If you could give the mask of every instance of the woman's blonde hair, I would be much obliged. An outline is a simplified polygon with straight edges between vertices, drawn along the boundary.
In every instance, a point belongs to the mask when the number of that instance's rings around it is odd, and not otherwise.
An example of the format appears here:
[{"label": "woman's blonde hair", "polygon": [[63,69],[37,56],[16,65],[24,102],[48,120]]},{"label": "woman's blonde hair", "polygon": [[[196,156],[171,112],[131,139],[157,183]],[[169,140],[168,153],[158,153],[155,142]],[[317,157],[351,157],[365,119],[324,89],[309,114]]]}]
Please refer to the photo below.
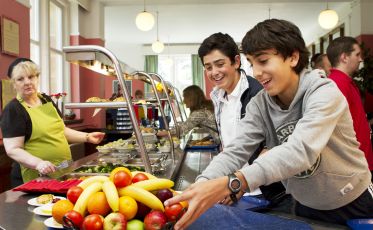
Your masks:
[{"label": "woman's blonde hair", "polygon": [[35,63],[28,61],[24,61],[19,63],[12,69],[11,76],[8,76],[12,79],[14,79],[15,76],[19,76],[21,74],[25,74],[29,76],[32,75],[39,77],[40,71],[38,67]]}]

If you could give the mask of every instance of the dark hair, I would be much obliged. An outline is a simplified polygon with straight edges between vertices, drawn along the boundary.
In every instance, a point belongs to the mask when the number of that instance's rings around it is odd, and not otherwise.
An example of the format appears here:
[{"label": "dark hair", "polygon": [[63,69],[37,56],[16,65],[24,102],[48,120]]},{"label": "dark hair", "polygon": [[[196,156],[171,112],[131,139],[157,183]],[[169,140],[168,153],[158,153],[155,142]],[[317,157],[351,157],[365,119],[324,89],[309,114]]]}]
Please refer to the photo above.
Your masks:
[{"label": "dark hair", "polygon": [[327,49],[327,55],[330,62],[333,67],[337,66],[339,62],[339,58],[341,54],[345,53],[349,56],[354,49],[353,48],[354,44],[355,44],[359,45],[358,41],[354,38],[350,37],[340,37],[333,40],[332,40]]},{"label": "dark hair", "polygon": [[205,56],[212,52],[212,51],[217,50],[221,52],[230,59],[231,63],[235,63],[235,59],[236,55],[240,55],[240,53],[237,45],[233,39],[230,35],[219,32],[220,33],[215,33],[204,39],[198,50],[198,54],[200,58],[203,65],[204,65],[203,58]]},{"label": "dark hair", "polygon": [[323,58],[328,56],[325,54],[320,53],[316,53],[313,57],[312,55],[311,62],[311,67],[314,69],[318,67],[322,66]]},{"label": "dark hair", "polygon": [[244,54],[253,55],[261,51],[270,49],[274,49],[281,54],[284,59],[291,56],[295,50],[299,52],[299,60],[297,64],[294,68],[294,71],[298,74],[306,67],[308,66],[309,60],[308,61],[309,52],[306,47],[300,31],[298,27],[289,21],[277,19],[269,19],[259,23],[253,28],[247,32],[242,41],[242,49]]},{"label": "dark hair", "polygon": [[195,85],[193,85],[186,87],[183,91],[183,97],[190,101],[190,111],[192,112],[199,109],[206,108],[211,111],[213,112],[214,110],[213,105],[211,101],[206,99],[205,95],[203,91],[199,86]]},{"label": "dark hair", "polygon": [[315,68],[316,61],[321,59],[319,57],[323,54],[319,53],[317,53],[315,54],[311,57],[310,64],[312,68]]},{"label": "dark hair", "polygon": [[143,91],[139,89],[135,91],[135,96],[142,96],[143,98],[144,94]]},{"label": "dark hair", "polygon": [[27,58],[18,58],[16,59],[9,65],[7,75],[10,78],[12,78],[12,75],[14,67],[18,65],[19,63],[24,62],[29,62],[34,63],[33,61]]}]

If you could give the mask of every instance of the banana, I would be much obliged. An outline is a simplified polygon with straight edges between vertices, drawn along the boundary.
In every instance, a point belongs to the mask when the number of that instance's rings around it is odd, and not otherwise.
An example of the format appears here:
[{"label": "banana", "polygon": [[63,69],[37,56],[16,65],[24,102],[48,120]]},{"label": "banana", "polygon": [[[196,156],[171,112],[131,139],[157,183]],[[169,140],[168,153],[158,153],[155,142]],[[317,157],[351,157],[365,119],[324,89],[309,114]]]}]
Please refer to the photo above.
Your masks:
[{"label": "banana", "polygon": [[102,182],[94,182],[89,185],[89,186],[85,188],[77,200],[73,209],[74,210],[78,212],[83,216],[85,216],[85,212],[87,207],[88,200],[92,194],[93,194],[100,191],[102,188]]},{"label": "banana", "polygon": [[140,202],[144,204],[150,208],[155,210],[164,211],[164,207],[161,201],[153,194],[141,188],[131,185],[125,187],[118,190],[120,196],[129,196],[136,200],[136,201]]},{"label": "banana", "polygon": [[109,180],[103,183],[102,188],[103,192],[104,192],[109,205],[113,212],[117,212],[119,209],[119,197],[118,192],[113,182]]},{"label": "banana", "polygon": [[132,174],[132,179],[136,174],[141,173],[145,174],[148,178],[149,179],[154,179],[158,178],[153,175],[149,173],[140,171],[133,171],[131,172]]},{"label": "banana", "polygon": [[104,183],[102,182],[106,181],[110,179],[106,176],[91,176],[93,177],[89,177],[81,182],[81,183],[78,184],[78,186],[84,189],[85,189],[91,184],[95,182],[99,182]]},{"label": "banana", "polygon": [[174,186],[174,182],[168,179],[160,178],[154,178],[156,179],[151,179],[142,181],[132,184],[132,186],[142,188],[148,191],[151,191],[163,189],[170,188]]}]

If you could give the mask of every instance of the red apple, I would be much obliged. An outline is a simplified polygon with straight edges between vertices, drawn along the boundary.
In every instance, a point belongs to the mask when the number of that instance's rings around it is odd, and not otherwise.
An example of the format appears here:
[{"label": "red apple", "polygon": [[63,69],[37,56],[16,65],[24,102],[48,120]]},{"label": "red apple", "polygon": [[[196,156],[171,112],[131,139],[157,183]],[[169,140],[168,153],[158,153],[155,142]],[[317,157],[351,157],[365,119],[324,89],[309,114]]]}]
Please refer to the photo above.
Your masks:
[{"label": "red apple", "polygon": [[126,230],[127,224],[127,222],[126,218],[123,214],[118,212],[119,213],[111,213],[105,217],[104,222],[104,230]]},{"label": "red apple", "polygon": [[160,230],[166,224],[167,220],[167,219],[166,215],[162,212],[157,210],[153,210],[153,211],[146,215],[144,220],[145,230]]},{"label": "red apple", "polygon": [[140,181],[148,180],[149,179],[148,176],[143,173],[137,173],[132,179],[132,183],[136,183]]},{"label": "red apple", "polygon": [[82,192],[83,192],[83,188],[76,186],[72,186],[74,187],[70,187],[67,192],[67,199],[73,203],[74,205]]},{"label": "red apple", "polygon": [[96,214],[90,214],[84,218],[82,226],[83,230],[102,230],[103,228],[103,224],[104,220],[103,216]]},{"label": "red apple", "polygon": [[74,210],[69,210],[63,217],[63,224],[66,228],[70,228],[75,227],[80,229],[82,225],[83,221],[83,216],[78,212]]},{"label": "red apple", "polygon": [[143,220],[146,215],[151,211],[151,208],[150,208],[142,203],[141,202],[137,202],[137,206],[138,208],[135,218],[138,219]]},{"label": "red apple", "polygon": [[161,189],[157,191],[156,196],[160,199],[163,204],[164,202],[165,201],[173,197],[173,193],[168,189]]}]

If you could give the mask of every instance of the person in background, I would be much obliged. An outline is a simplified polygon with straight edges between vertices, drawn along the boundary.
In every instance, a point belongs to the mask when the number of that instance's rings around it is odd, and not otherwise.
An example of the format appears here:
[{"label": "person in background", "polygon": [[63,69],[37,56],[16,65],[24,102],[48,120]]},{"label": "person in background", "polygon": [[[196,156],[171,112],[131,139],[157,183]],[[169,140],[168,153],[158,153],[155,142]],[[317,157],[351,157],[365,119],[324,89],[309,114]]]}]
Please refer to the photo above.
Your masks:
[{"label": "person in background", "polygon": [[144,99],[144,94],[142,90],[139,89],[135,91],[135,99],[140,100],[140,99]]},{"label": "person in background", "polygon": [[[253,67],[254,76],[265,87],[249,103],[246,110],[251,116],[245,116],[239,123],[238,133],[232,145],[226,146],[222,152],[215,156],[209,165],[197,178],[197,182],[193,184],[182,193],[165,201],[165,207],[186,200],[189,205],[185,214],[176,222],[174,229],[185,229],[210,207],[229,196],[234,198],[240,190],[253,190],[264,184],[282,181],[286,188],[296,201],[295,214],[301,216],[345,225],[349,218],[373,218],[373,185],[366,161],[353,132],[353,126],[347,103],[343,95],[332,81],[323,77],[316,71],[307,70],[309,54],[299,28],[292,23],[284,20],[269,19],[259,23],[246,34],[242,42],[243,52]],[[268,151],[259,157],[250,165],[244,165],[263,140],[267,143]]]},{"label": "person in background", "polygon": [[[196,85],[191,85],[184,89],[183,92],[184,103],[186,107],[190,109],[190,114],[186,121],[179,124],[181,135],[185,135],[187,133],[195,127],[204,128],[211,136],[218,145],[220,141],[214,115],[214,108],[212,102],[209,100],[207,100],[204,93],[200,87]],[[166,136],[168,132],[164,131],[160,131],[156,134],[159,136]]]},{"label": "person in background", "polygon": [[325,74],[324,74],[326,77],[329,76],[331,67],[331,64],[326,54],[316,53],[311,59],[311,65],[312,69],[316,69],[323,70]]},{"label": "person in background", "polygon": [[360,144],[360,149],[365,153],[365,157],[368,163],[370,171],[373,173],[373,155],[372,146],[370,138],[370,128],[369,124],[360,95],[359,89],[352,79],[353,74],[358,70],[360,62],[362,62],[361,54],[361,50],[357,40],[351,37],[340,37],[333,40],[329,45],[327,49],[327,54],[332,66],[331,73],[329,77],[331,79],[335,82],[347,100],[353,123],[353,125],[357,140]]},{"label": "person in background", "polygon": [[49,96],[38,92],[39,78],[40,73],[36,64],[28,58],[17,58],[9,67],[8,74],[18,95],[14,99],[7,104],[1,116],[1,128],[3,136],[3,141],[5,149],[9,157],[21,164],[23,182],[27,182],[42,175],[46,175],[57,170],[56,166],[65,160],[71,160],[72,158],[68,142],[88,142],[98,144],[104,138],[104,133],[98,132],[87,133],[74,130],[65,126],[61,115],[56,106]]},{"label": "person in background", "polygon": [[[263,88],[256,79],[248,75],[241,68],[241,62],[239,50],[237,45],[230,35],[221,33],[215,33],[206,38],[199,47],[198,54],[205,69],[205,74],[215,87],[210,94],[210,96],[214,104],[215,116],[222,144],[222,149],[232,144],[240,127],[239,122],[247,113],[246,107],[250,100]],[[271,206],[276,206],[286,198],[285,189],[281,183],[275,183],[265,187],[261,187],[261,191],[265,198],[271,202]],[[253,160],[259,156],[259,154],[265,151],[265,144],[263,141],[251,158],[247,161],[251,164]],[[228,199],[222,203],[229,203]],[[239,195],[240,196],[244,194],[243,190]]]}]

